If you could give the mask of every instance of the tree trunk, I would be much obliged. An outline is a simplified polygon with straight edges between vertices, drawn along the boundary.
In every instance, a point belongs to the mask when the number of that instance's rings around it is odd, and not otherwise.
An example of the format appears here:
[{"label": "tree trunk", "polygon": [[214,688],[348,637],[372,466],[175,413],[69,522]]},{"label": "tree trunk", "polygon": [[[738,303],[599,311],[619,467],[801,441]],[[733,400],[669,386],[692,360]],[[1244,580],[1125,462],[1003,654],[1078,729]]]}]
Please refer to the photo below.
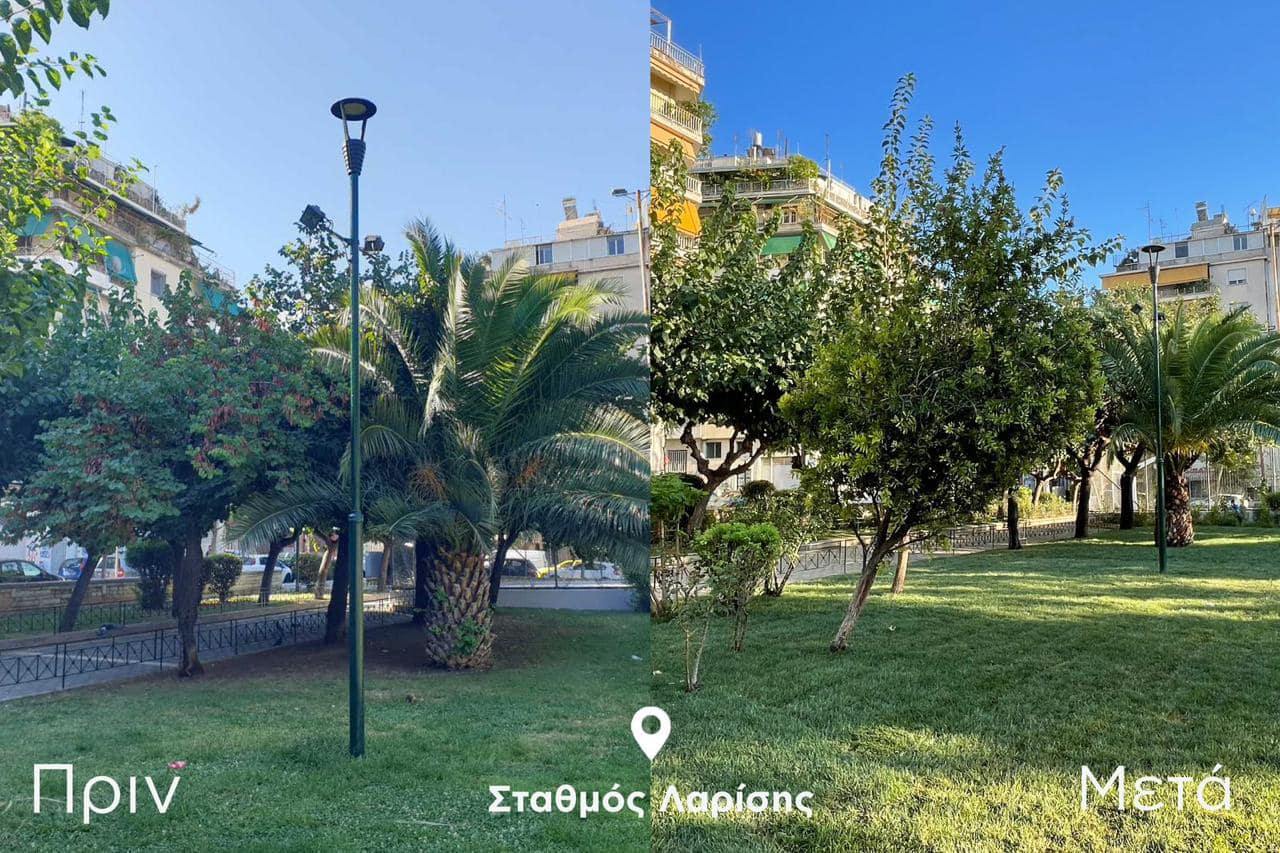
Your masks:
[{"label": "tree trunk", "polygon": [[1091,495],[1091,475],[1089,471],[1084,471],[1078,485],[1076,497],[1076,513],[1074,539],[1084,539],[1088,537],[1089,510]]},{"label": "tree trunk", "polygon": [[909,549],[904,546],[898,549],[896,555],[896,565],[894,578],[892,589],[892,593],[899,593],[904,592],[907,573],[909,557]]},{"label": "tree trunk", "polygon": [[1031,504],[1033,508],[1037,507],[1043,494],[1044,488],[1048,481],[1048,478],[1042,478],[1037,475],[1031,495]]},{"label": "tree trunk", "polygon": [[1189,488],[1184,469],[1172,458],[1165,458],[1165,494],[1167,525],[1166,540],[1169,547],[1186,547],[1194,542],[1194,526],[1190,503]]},{"label": "tree trunk", "polygon": [[284,547],[288,544],[287,540],[281,539],[270,542],[266,563],[264,567],[258,600],[259,605],[269,605],[275,568],[280,554]]},{"label": "tree trunk", "polygon": [[1017,551],[1023,547],[1020,538],[1020,512],[1015,491],[1011,489],[1007,493],[1007,503],[1006,514],[1008,537],[1008,549]]},{"label": "tree trunk", "polygon": [[414,570],[414,588],[413,623],[419,625],[426,625],[429,596],[427,580],[430,574],[431,561],[436,550],[436,544],[427,537],[416,537],[414,548],[415,565]]},{"label": "tree trunk", "polygon": [[78,619],[78,612],[85,598],[96,569],[96,565],[100,557],[97,552],[87,549],[85,561],[65,607],[59,628],[59,632],[68,632],[74,630]]},{"label": "tree trunk", "polygon": [[337,536],[336,552],[333,573],[333,588],[326,614],[326,625],[324,637],[324,644],[336,643],[345,638],[348,594],[348,589],[350,582],[350,540],[348,532],[344,531]]},{"label": "tree trunk", "polygon": [[174,584],[174,598],[177,609],[178,632],[181,646],[178,673],[180,677],[192,677],[204,672],[198,657],[197,620],[203,585],[201,581],[203,554],[201,546],[201,531],[189,530],[184,537],[182,555],[178,563]]},{"label": "tree trunk", "polygon": [[691,510],[685,522],[685,532],[691,538],[700,532],[708,509],[710,499],[716,489],[727,480],[728,476],[716,476],[708,475],[699,501]]},{"label": "tree trunk", "polygon": [[504,535],[499,535],[494,553],[492,565],[490,569],[489,595],[489,603],[492,607],[497,605],[502,579],[502,569],[512,540]]},{"label": "tree trunk", "polygon": [[1120,497],[1119,530],[1133,530],[1135,526],[1135,497],[1134,493],[1136,480],[1136,473],[1125,470],[1119,478]]},{"label": "tree trunk", "polygon": [[881,563],[892,549],[883,544],[877,544],[873,549],[871,556],[861,574],[845,615],[830,645],[831,651],[842,651],[847,648],[848,638],[856,624],[877,574]]},{"label": "tree trunk", "polygon": [[339,540],[325,535],[322,540],[326,542],[326,550],[318,570],[314,594],[315,600],[322,600],[325,596],[329,571],[336,556]]},{"label": "tree trunk", "polygon": [[427,585],[426,656],[430,663],[449,669],[483,669],[492,666],[492,609],[489,602],[489,571],[483,554],[466,551],[451,551],[441,547],[431,557],[426,581]]}]

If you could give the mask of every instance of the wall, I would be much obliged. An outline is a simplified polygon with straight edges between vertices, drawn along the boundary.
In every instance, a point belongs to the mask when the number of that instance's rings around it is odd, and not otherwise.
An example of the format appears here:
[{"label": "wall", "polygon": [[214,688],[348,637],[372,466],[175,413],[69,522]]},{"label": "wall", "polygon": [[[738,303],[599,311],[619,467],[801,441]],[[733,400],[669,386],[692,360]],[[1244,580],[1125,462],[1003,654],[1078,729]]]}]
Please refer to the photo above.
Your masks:
[{"label": "wall", "polygon": [[[0,584],[0,612],[36,608],[62,607],[67,601],[75,584],[71,582],[48,582],[44,583],[12,583]],[[135,592],[136,582],[129,580],[92,581],[83,604],[111,604],[121,602],[132,603],[137,600]]]}]

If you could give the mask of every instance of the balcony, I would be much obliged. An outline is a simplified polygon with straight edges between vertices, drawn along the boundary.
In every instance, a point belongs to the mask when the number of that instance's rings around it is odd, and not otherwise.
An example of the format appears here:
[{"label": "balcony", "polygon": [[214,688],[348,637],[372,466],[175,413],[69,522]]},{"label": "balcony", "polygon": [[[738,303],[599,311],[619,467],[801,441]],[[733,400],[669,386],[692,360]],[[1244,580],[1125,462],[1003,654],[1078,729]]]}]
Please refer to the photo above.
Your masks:
[{"label": "balcony", "polygon": [[650,36],[651,49],[687,71],[700,80],[705,80],[705,70],[703,61],[690,52],[664,37],[659,33],[651,31]]},{"label": "balcony", "polygon": [[692,112],[682,107],[671,98],[651,90],[651,114],[667,123],[677,130],[693,136],[700,142],[703,134],[703,124],[701,118]]},{"label": "balcony", "polygon": [[[741,181],[731,182],[739,196],[755,199],[776,198],[788,198],[809,195],[816,196],[838,210],[856,218],[866,219],[872,210],[870,201],[845,184],[832,180],[815,178],[802,180],[782,179],[767,182],[755,181]],[[702,184],[701,193],[704,202],[713,202],[724,196],[723,184],[707,182]]]},{"label": "balcony", "polygon": [[686,198],[696,204],[701,204],[702,200],[702,183],[699,177],[695,175],[686,175],[686,181],[685,194]]}]

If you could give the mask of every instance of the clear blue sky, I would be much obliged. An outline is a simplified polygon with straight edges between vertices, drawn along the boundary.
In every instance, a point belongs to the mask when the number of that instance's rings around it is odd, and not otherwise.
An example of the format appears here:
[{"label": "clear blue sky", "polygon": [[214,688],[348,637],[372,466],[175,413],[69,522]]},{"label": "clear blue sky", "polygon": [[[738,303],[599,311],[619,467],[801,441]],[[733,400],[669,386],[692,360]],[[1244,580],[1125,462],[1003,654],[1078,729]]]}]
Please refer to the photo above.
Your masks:
[{"label": "clear blue sky", "polygon": [[319,203],[345,230],[348,185],[341,156],[341,124],[327,112],[334,99],[353,95],[373,99],[380,111],[369,124],[362,190],[362,233],[381,233],[396,250],[406,222],[427,215],[467,250],[485,250],[502,245],[504,223],[497,206],[507,196],[509,236],[548,234],[562,215],[560,198],[575,194],[583,210],[597,201],[606,220],[625,225],[627,206],[609,196],[611,187],[647,184],[647,6],[639,0],[542,0],[538,2],[332,2],[328,0],[164,0],[117,0],[108,17],[85,32],[69,24],[54,34],[55,51],[86,50],[98,56],[109,76],[84,83],[78,78],[54,99],[53,113],[72,128],[79,119],[82,86],[87,106],[108,103],[120,120],[105,151],[116,160],[139,158],[156,169],[150,178],[167,202],[202,201],[188,226],[244,284],[295,233],[292,225],[307,202]]},{"label": "clear blue sky", "polygon": [[936,123],[935,154],[949,156],[951,128],[957,120],[964,126],[971,152],[980,157],[1006,145],[1007,170],[1025,200],[1033,199],[1048,168],[1062,168],[1075,217],[1099,236],[1126,235],[1130,244],[1146,242],[1148,201],[1155,233],[1184,233],[1194,219],[1194,202],[1205,199],[1213,214],[1223,207],[1233,222],[1244,223],[1247,206],[1280,205],[1280,91],[1276,84],[1274,40],[1280,29],[1280,4],[1242,1],[1224,7],[1171,0],[1159,3],[909,2],[870,4],[829,0],[792,7],[750,0],[728,3],[665,0],[657,6],[674,20],[674,40],[705,58],[708,81],[706,95],[721,114],[714,132],[716,152],[732,151],[735,132],[745,149],[750,128],[762,130],[767,145],[775,143],[779,129],[805,154],[821,162],[827,133],[836,174],[865,192],[879,165],[881,132],[896,79],[910,70],[918,76],[914,115],[931,114]]}]

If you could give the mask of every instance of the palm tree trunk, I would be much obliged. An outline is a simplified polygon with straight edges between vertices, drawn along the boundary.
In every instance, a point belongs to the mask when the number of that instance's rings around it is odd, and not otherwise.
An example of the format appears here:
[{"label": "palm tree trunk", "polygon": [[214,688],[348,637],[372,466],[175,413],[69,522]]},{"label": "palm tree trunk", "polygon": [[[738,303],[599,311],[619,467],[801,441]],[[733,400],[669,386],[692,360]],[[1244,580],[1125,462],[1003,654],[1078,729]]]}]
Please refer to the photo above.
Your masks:
[{"label": "palm tree trunk", "polygon": [[1186,547],[1194,542],[1194,523],[1190,505],[1189,486],[1187,481],[1185,468],[1173,457],[1165,457],[1165,494],[1167,525],[1166,540],[1169,547]]},{"label": "palm tree trunk", "polygon": [[430,558],[426,580],[427,588],[426,653],[429,663],[449,669],[483,669],[492,666],[492,610],[489,599],[489,572],[483,553],[467,551],[452,551],[441,547]]}]

